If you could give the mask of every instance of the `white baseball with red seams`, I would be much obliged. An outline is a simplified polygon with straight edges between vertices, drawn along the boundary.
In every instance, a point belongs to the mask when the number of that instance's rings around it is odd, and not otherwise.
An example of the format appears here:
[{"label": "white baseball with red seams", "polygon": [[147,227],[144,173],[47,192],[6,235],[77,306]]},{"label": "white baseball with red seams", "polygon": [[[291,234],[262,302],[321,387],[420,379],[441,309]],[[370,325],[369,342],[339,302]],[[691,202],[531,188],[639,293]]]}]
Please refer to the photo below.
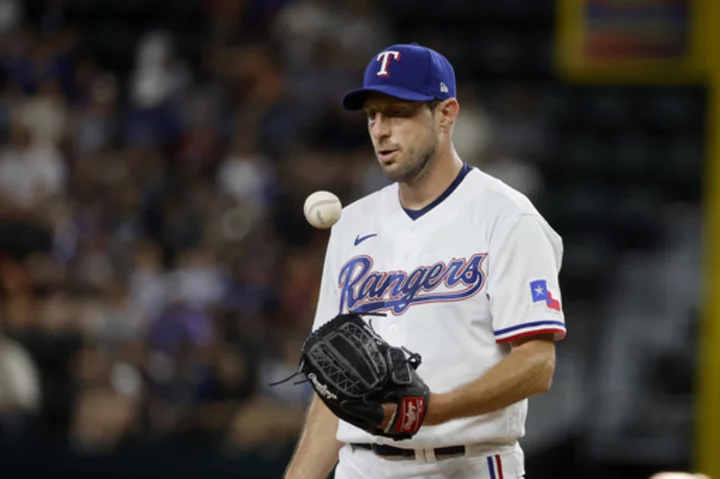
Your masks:
[{"label": "white baseball with red seams", "polygon": [[304,204],[304,214],[308,222],[314,227],[320,229],[327,229],[335,225],[340,218],[342,213],[342,205],[338,197],[333,193],[326,191],[316,191],[307,197]]}]

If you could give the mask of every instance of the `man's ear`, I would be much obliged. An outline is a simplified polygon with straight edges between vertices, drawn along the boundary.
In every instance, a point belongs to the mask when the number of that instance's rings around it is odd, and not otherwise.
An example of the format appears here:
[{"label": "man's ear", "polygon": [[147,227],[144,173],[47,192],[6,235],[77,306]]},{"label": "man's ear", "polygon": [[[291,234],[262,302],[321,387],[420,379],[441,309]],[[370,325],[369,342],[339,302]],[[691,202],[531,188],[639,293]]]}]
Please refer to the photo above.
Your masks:
[{"label": "man's ear", "polygon": [[450,98],[443,101],[437,106],[437,110],[440,114],[440,123],[439,125],[443,130],[450,131],[455,122],[456,119],[459,112],[459,102],[454,98]]}]

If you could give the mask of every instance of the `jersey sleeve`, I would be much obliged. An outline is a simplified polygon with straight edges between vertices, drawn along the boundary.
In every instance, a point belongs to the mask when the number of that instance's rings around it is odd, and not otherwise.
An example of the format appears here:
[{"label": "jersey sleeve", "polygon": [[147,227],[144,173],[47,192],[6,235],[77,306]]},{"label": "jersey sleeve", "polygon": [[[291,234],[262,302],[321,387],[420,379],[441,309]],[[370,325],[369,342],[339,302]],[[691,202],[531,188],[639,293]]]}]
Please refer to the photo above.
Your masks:
[{"label": "jersey sleeve", "polygon": [[326,249],[316,311],[313,323],[312,330],[314,331],[330,320],[339,313],[339,291],[337,287],[338,267],[336,259],[337,255],[335,248],[335,235],[331,232]]},{"label": "jersey sleeve", "polygon": [[558,276],[561,268],[563,249],[561,237],[537,214],[523,214],[501,227],[491,240],[488,268],[487,286],[494,336],[497,343],[503,343],[528,336],[552,333],[557,342],[567,335]]}]

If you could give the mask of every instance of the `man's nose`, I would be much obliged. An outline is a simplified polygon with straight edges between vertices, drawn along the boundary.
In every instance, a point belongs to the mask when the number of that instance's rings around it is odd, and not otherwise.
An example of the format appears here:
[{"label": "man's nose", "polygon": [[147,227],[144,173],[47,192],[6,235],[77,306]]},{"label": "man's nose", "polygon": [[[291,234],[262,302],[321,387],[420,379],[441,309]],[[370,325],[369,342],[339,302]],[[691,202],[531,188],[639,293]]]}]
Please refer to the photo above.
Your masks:
[{"label": "man's nose", "polygon": [[382,138],[388,136],[390,131],[389,126],[389,120],[380,113],[376,113],[375,116],[370,119],[370,131],[371,135],[375,138]]}]

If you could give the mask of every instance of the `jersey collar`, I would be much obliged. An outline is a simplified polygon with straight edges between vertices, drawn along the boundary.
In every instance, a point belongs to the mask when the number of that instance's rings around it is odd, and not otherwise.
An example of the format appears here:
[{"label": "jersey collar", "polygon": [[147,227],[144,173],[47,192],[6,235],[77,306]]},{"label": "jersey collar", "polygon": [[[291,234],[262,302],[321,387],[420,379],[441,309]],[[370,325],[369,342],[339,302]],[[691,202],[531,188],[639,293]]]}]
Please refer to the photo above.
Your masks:
[{"label": "jersey collar", "polygon": [[466,163],[463,163],[461,170],[451,184],[447,187],[445,191],[429,204],[421,209],[415,210],[402,207],[407,216],[413,221],[415,221],[423,216],[447,199],[459,186],[467,175],[472,169],[472,167]]}]

